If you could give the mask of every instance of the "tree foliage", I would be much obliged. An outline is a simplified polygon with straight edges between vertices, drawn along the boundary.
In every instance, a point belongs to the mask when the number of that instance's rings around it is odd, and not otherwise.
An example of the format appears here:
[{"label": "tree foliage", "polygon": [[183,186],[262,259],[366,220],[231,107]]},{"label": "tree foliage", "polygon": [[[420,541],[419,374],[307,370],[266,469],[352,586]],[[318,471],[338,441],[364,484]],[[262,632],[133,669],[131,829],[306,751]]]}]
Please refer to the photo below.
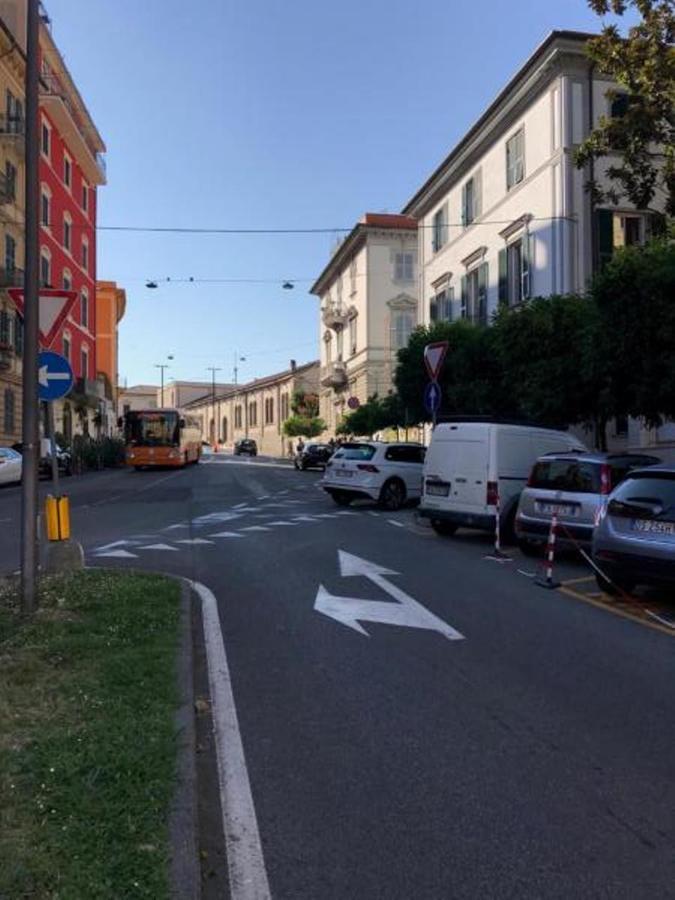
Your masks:
[{"label": "tree foliage", "polygon": [[283,424],[283,432],[286,437],[300,437],[313,438],[318,436],[326,430],[326,425],[323,419],[316,416],[312,417],[297,415],[293,415],[286,420]]},{"label": "tree foliage", "polygon": [[313,418],[318,416],[319,412],[319,399],[318,394],[299,390],[294,392],[291,398],[291,408],[294,414],[301,417],[308,418]]},{"label": "tree foliage", "polygon": [[383,398],[373,395],[367,402],[345,416],[337,429],[337,434],[348,435],[355,435],[372,437],[376,432],[392,427],[404,425],[404,416],[399,397],[394,394],[390,394]]},{"label": "tree foliage", "polygon": [[603,116],[579,149],[575,161],[580,168],[589,162],[613,155],[606,172],[612,186],[602,188],[597,179],[590,179],[588,186],[596,202],[609,202],[616,206],[626,197],[637,209],[650,209],[658,192],[663,191],[666,197],[666,213],[675,216],[675,48],[675,5],[672,0],[588,0],[589,5],[600,17],[612,13],[621,16],[630,8],[639,14],[639,20],[623,37],[615,24],[605,25],[600,35],[588,41],[587,52],[600,71],[610,76],[620,87],[607,93],[611,100],[619,94],[627,95],[621,115],[613,117]]}]

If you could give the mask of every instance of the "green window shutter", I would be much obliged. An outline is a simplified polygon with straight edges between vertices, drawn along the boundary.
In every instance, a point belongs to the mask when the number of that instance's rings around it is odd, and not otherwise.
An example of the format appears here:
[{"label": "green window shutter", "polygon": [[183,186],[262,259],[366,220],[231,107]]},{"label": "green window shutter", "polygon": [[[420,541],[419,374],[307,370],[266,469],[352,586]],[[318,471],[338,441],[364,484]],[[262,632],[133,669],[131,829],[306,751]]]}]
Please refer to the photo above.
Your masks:
[{"label": "green window shutter", "polygon": [[432,323],[438,321],[438,312],[437,297],[432,295],[430,302],[430,320]]},{"label": "green window shutter", "polygon": [[474,220],[482,215],[482,171],[480,168],[475,174],[473,178],[474,186]]},{"label": "green window shutter", "polygon": [[530,235],[525,234],[522,240],[521,259],[521,296],[523,300],[528,299],[531,295],[531,265],[532,239]]},{"label": "green window shutter", "polygon": [[23,355],[24,343],[24,331],[23,320],[19,314],[15,312],[14,341],[16,354],[20,357]]},{"label": "green window shutter", "polygon": [[9,330],[10,330],[9,316],[6,310],[2,310],[0,313],[0,343],[5,344],[9,344],[10,340]]},{"label": "green window shutter", "polygon": [[463,275],[461,278],[461,310],[460,315],[463,320],[467,317],[468,297],[468,283],[467,276]]},{"label": "green window shutter", "polygon": [[613,210],[601,209],[596,210],[597,222],[598,262],[601,269],[611,258],[614,251],[613,220]]},{"label": "green window shutter", "polygon": [[499,251],[498,258],[498,299],[500,303],[508,303],[508,250],[505,248]]},{"label": "green window shutter", "polygon": [[478,268],[478,306],[476,319],[479,324],[486,325],[488,320],[487,313],[487,296],[489,272],[488,263],[483,263]]}]

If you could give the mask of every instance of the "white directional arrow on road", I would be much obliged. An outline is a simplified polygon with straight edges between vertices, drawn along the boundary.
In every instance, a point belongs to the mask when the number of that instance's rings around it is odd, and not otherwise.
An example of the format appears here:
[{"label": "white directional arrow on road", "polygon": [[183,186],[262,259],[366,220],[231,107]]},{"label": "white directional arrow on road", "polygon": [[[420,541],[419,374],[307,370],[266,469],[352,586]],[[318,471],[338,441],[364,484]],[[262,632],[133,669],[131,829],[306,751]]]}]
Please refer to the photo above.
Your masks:
[{"label": "white directional arrow on road", "polygon": [[396,603],[332,595],[321,585],[318,590],[314,606],[317,611],[364,635],[370,636],[360,622],[373,622],[436,631],[451,640],[462,640],[463,635],[435,615],[384,577],[400,574],[392,570],[339,549],[338,553],[340,572],[343,577],[358,576],[366,577],[392,597]]}]

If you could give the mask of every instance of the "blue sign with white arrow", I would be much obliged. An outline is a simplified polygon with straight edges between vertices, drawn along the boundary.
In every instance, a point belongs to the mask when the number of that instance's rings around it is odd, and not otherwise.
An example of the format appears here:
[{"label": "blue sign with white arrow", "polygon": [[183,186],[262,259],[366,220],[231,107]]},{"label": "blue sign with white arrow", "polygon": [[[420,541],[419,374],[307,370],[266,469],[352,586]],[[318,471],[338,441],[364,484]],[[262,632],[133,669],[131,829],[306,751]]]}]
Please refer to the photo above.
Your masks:
[{"label": "blue sign with white arrow", "polygon": [[53,401],[62,397],[69,393],[73,385],[73,373],[69,362],[64,356],[50,351],[41,351],[38,357],[38,391],[39,399],[43,401]]},{"label": "blue sign with white arrow", "polygon": [[440,408],[442,396],[441,389],[437,381],[430,381],[426,386],[424,393],[424,403],[425,407],[430,414],[435,415],[439,408]]}]

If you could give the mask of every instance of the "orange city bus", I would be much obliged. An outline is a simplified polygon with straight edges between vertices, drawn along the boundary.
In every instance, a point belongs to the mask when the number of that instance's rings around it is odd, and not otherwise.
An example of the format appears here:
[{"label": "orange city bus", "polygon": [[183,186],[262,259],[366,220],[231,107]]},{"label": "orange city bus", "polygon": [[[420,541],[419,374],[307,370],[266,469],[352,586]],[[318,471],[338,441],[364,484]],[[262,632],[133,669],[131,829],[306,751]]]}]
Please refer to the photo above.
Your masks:
[{"label": "orange city bus", "polygon": [[126,412],[123,421],[126,448],[125,457],[127,465],[134,466],[137,470],[149,466],[184,466],[190,463],[197,463],[201,456],[201,423],[199,419],[182,413],[177,409],[146,409]]}]

